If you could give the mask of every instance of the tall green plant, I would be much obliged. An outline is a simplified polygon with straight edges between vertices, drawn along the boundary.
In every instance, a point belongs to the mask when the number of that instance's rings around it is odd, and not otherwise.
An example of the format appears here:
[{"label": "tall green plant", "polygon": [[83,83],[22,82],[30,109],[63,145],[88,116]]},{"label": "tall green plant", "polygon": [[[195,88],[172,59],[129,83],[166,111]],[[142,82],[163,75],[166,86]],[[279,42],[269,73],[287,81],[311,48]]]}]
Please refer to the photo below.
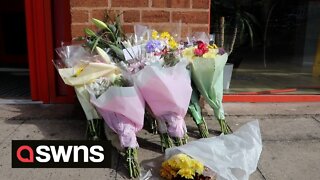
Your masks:
[{"label": "tall green plant", "polygon": [[[212,4],[212,10],[213,14],[212,14],[214,21],[215,26],[214,31],[219,36],[216,36],[216,41],[219,46],[226,48],[226,43],[230,46],[226,49],[229,55],[233,52],[235,45],[240,46],[248,42],[249,41],[252,48],[254,47],[254,41],[260,37],[261,27],[260,23],[256,17],[251,13],[247,11],[245,4],[252,2],[250,1],[228,0],[214,0]],[[226,41],[225,35],[231,36],[231,40],[227,42]]]}]

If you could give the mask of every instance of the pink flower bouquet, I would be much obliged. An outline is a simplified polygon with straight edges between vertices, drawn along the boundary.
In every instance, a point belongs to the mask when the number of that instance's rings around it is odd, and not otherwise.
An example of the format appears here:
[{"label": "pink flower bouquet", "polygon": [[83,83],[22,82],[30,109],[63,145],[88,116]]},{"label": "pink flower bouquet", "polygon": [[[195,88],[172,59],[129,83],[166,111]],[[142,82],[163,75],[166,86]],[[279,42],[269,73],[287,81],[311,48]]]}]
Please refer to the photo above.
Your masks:
[{"label": "pink flower bouquet", "polygon": [[186,68],[187,62],[181,61],[174,66],[170,67],[163,67],[159,64],[154,64],[146,67],[134,75],[134,80],[144,98],[156,117],[158,124],[158,129],[160,133],[161,141],[163,147],[168,148],[172,146],[172,143],[169,136],[173,138],[176,145],[185,144],[186,131],[186,126],[184,120],[185,115],[186,115],[192,91],[189,72]]}]

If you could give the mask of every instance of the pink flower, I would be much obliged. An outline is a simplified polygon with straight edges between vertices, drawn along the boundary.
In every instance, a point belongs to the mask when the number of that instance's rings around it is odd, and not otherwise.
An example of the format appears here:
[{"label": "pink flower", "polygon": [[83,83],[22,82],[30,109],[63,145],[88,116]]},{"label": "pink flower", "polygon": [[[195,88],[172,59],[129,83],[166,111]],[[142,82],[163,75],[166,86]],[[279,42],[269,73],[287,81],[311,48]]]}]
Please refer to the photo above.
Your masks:
[{"label": "pink flower", "polygon": [[194,54],[197,56],[201,56],[209,51],[207,44],[203,43],[205,42],[199,41],[197,43],[198,45],[196,49],[194,50]]}]

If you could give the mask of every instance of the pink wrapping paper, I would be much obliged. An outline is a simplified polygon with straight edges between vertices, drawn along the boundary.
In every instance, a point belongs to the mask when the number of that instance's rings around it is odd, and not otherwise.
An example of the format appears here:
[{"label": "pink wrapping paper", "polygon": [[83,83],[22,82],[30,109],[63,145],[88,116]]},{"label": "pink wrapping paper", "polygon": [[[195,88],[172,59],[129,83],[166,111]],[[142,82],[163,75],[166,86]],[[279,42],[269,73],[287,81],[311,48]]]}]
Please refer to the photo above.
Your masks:
[{"label": "pink wrapping paper", "polygon": [[[169,125],[167,130],[170,135],[174,137],[178,137],[182,138],[186,132],[186,126],[184,120],[185,115],[186,115],[191,96],[192,91],[190,77],[189,72],[186,68],[187,63],[184,60],[176,65],[168,68],[164,68],[159,65],[151,65],[146,67],[134,76],[134,80],[144,98],[157,118],[162,121],[164,121]],[[161,130],[162,129],[158,130],[162,133]]]},{"label": "pink wrapping paper", "polygon": [[97,98],[96,98],[94,94],[88,90],[90,94],[90,99],[91,103],[95,106],[97,110],[111,129],[119,135],[120,143],[123,148],[126,147],[134,148],[138,146],[136,135],[137,132],[142,129],[143,125],[144,117],[144,100],[135,87],[116,87],[112,86],[107,91]]}]

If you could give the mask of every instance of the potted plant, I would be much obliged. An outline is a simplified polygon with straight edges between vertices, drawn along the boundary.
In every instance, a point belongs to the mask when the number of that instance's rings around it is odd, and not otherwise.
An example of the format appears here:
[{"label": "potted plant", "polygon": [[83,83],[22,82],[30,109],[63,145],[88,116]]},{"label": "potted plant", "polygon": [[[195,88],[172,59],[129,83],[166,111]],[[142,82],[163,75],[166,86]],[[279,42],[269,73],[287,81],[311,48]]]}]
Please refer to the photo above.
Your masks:
[{"label": "potted plant", "polygon": [[211,9],[212,25],[211,30],[215,35],[215,42],[219,47],[223,47],[229,55],[228,61],[225,67],[224,72],[224,89],[229,89],[233,67],[238,68],[243,58],[242,51],[248,51],[247,47],[253,48],[256,43],[255,42],[260,39],[261,30],[261,26],[259,21],[253,14],[248,11],[249,7],[255,2],[251,0],[244,0],[240,1],[236,0],[214,0],[211,5]]}]

